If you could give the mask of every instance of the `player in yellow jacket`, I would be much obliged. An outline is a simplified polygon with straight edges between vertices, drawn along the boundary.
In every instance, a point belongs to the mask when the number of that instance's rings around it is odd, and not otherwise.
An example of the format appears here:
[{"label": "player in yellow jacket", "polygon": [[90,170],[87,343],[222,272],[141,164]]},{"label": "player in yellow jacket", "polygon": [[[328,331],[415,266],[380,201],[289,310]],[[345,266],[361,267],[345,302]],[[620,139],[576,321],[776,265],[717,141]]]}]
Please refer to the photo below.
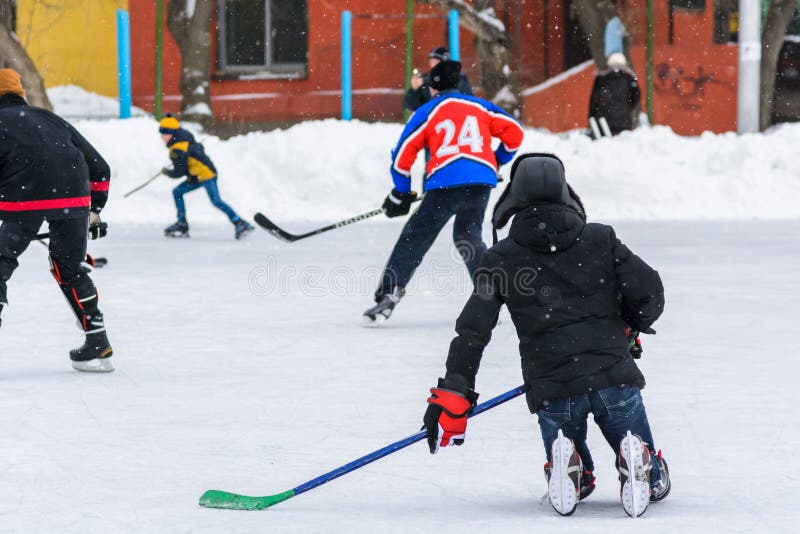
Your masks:
[{"label": "player in yellow jacket", "polygon": [[253,226],[239,217],[235,211],[220,198],[217,182],[217,172],[215,166],[206,154],[202,145],[195,140],[192,133],[180,127],[178,119],[168,114],[159,122],[159,131],[169,150],[169,154],[173,165],[172,169],[164,168],[162,173],[171,178],[176,179],[186,176],[186,180],[173,189],[173,195],[177,210],[178,221],[165,229],[165,235],[172,237],[188,237],[189,226],[186,217],[186,211],[183,199],[184,194],[204,187],[212,204],[226,214],[235,227],[236,240],[253,230]]}]

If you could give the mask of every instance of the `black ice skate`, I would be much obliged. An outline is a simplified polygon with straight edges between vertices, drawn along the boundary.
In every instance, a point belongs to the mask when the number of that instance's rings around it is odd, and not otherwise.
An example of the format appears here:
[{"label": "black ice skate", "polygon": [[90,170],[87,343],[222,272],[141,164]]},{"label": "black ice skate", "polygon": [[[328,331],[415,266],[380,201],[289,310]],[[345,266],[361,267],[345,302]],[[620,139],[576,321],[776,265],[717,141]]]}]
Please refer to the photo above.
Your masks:
[{"label": "black ice skate", "polygon": [[[572,441],[564,436],[560,429],[557,438],[553,443],[551,449],[552,463],[545,464],[545,474],[548,485],[548,500],[557,513],[567,516],[573,514],[581,497],[581,484],[583,476],[583,470],[580,456],[576,450]],[[586,495],[592,491],[594,480],[592,476],[591,480],[592,488]]]},{"label": "black ice skate", "polygon": [[651,493],[650,482],[651,456],[646,444],[642,442],[641,438],[628,431],[620,444],[618,463],[618,468],[620,475],[620,494],[623,507],[626,513],[633,518],[639,517],[645,512],[650,501]]},{"label": "black ice skate", "polygon": [[189,226],[185,219],[179,219],[177,222],[171,225],[164,229],[165,235],[167,237],[189,237]]},{"label": "black ice skate", "polygon": [[363,315],[365,326],[378,326],[382,324],[390,317],[396,305],[400,301],[404,294],[404,289],[397,285],[391,293],[383,295],[380,301],[374,306],[365,311]]},{"label": "black ice skate", "polygon": [[[666,461],[663,457],[661,452],[659,449],[657,456],[653,457],[651,454],[651,460],[657,462],[659,469],[659,479],[655,481],[651,479],[651,489],[650,502],[658,502],[666,498],[671,489],[671,484],[668,465]],[[655,475],[655,470],[650,473]]]},{"label": "black ice skate", "polygon": [[84,372],[99,372],[103,373],[115,371],[111,359],[113,352],[105,332],[98,332],[100,333],[87,334],[84,344],[79,348],[70,351],[70,357],[74,369]]},{"label": "black ice skate", "polygon": [[254,230],[254,226],[241,219],[235,222],[235,238],[240,239],[246,235]]}]

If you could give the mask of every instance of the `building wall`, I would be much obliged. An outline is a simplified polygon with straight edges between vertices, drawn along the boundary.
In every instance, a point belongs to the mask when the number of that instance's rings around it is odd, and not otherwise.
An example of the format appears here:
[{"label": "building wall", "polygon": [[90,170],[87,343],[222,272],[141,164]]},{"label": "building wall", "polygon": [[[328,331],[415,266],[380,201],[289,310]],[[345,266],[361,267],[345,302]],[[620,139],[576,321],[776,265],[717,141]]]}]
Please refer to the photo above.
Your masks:
[{"label": "building wall", "polygon": [[[676,11],[672,25],[672,38],[670,42],[668,2],[664,2],[655,12],[654,53],[654,123],[668,125],[679,134],[697,135],[705,131],[722,132],[736,130],[737,77],[738,73],[737,57],[738,49],[735,45],[713,45],[713,2],[708,1],[705,11]],[[594,63],[588,63],[523,92],[523,119],[526,125],[558,131],[587,127],[589,103],[595,70]],[[642,108],[646,110],[646,34],[641,31],[646,17],[646,2],[642,0],[628,0],[623,17],[632,36],[631,59],[642,89]]]},{"label": "building wall", "polygon": [[[214,115],[230,122],[261,121],[285,121],[339,116],[341,105],[340,15],[342,10],[347,9],[353,13],[353,113],[355,117],[373,120],[400,119],[402,115],[405,57],[405,3],[394,0],[308,0],[309,51],[307,76],[302,79],[226,79],[215,75],[216,33],[212,25],[211,98]],[[152,110],[154,102],[155,3],[135,0],[131,5],[133,94],[135,105]],[[427,55],[433,47],[447,43],[447,22],[441,11],[429,6],[416,6],[415,13],[424,17],[415,21],[413,62],[422,71],[427,71]],[[165,27],[164,34],[163,71],[164,111],[178,112],[180,105],[179,77],[181,61],[177,46]],[[473,41],[466,31],[461,31],[462,58],[467,74],[475,74]]]},{"label": "building wall", "polygon": [[[232,79],[215,75],[216,32],[212,21],[211,98],[214,115],[229,122],[271,122],[340,116],[340,14],[345,8],[353,12],[353,113],[356,118],[372,120],[398,120],[402,118],[405,36],[405,3],[394,0],[308,0],[309,44],[307,76],[301,79]],[[708,129],[715,131],[735,130],[736,67],[734,47],[713,44],[713,2],[708,1],[705,12],[677,10],[671,24],[669,4],[656,1],[655,18],[656,69],[655,92],[655,122],[670,125],[678,132],[692,134]],[[519,0],[519,12],[514,1],[496,1],[498,17],[505,21],[512,39],[512,65],[526,90],[523,101],[523,120],[529,125],[558,131],[585,126],[594,68],[590,65],[543,87],[539,84],[564,71],[566,12],[564,0]],[[151,110],[154,102],[154,76],[155,2],[143,0],[131,1],[133,87],[135,105]],[[415,6],[414,66],[427,71],[427,53],[435,46],[447,43],[447,24],[442,12],[430,6]],[[646,0],[625,0],[621,15],[631,34],[633,66],[645,87]],[[179,112],[181,98],[179,90],[180,58],[177,47],[165,27],[163,86],[165,111]],[[471,33],[461,30],[462,62],[475,87],[481,85]]]},{"label": "building wall", "polygon": [[109,96],[118,96],[117,66],[116,9],[128,9],[128,0],[60,0],[56,2],[41,0],[17,0],[17,34],[25,48],[35,63],[44,80],[47,87],[69,84],[79,85],[90,91]]}]

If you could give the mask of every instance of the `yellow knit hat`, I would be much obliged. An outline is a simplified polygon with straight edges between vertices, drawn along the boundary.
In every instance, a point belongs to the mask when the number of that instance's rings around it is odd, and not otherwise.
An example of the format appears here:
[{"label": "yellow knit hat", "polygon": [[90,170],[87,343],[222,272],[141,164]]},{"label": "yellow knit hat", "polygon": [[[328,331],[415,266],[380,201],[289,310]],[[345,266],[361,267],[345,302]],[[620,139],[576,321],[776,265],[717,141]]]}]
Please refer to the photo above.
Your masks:
[{"label": "yellow knit hat", "polygon": [[25,93],[21,83],[21,78],[19,73],[12,69],[8,68],[4,69],[0,69],[0,95],[8,93],[16,94],[19,96],[24,97]]},{"label": "yellow knit hat", "polygon": [[159,123],[159,133],[173,134],[180,128],[180,124],[177,118],[168,113]]}]

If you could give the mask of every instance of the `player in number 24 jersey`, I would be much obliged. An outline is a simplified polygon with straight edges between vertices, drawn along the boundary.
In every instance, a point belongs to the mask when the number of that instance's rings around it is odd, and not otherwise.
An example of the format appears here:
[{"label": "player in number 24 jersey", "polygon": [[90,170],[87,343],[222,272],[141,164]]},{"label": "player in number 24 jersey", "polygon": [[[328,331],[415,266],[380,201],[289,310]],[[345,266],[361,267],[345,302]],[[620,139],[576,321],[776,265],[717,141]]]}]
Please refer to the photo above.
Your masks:
[{"label": "player in number 24 jersey", "polygon": [[[427,164],[424,191],[470,184],[483,184],[496,187],[498,166],[509,162],[522,143],[524,132],[519,122],[496,105],[477,97],[445,91],[417,110],[407,124],[392,154],[391,172],[395,188],[402,193],[411,191],[410,174],[411,168],[420,150],[427,147],[431,153]],[[501,141],[496,150],[492,150],[491,141],[494,136]]]},{"label": "player in number 24 jersey", "polygon": [[[387,320],[405,292],[405,287],[439,233],[451,218],[455,218],[453,228],[453,240],[469,272],[473,277],[486,249],[482,236],[482,224],[491,188],[496,187],[498,164],[508,163],[522,144],[524,132],[520,124],[511,116],[490,102],[478,98],[457,93],[461,64],[455,61],[445,60],[432,67],[430,84],[434,99],[416,110],[407,124],[392,154],[391,174],[395,186],[384,202],[383,208],[387,216],[394,217],[407,214],[417,195],[411,188],[411,168],[420,150],[426,149],[429,155],[423,189],[426,193],[417,211],[409,218],[391,254],[375,295],[376,305],[363,312],[368,326],[376,326]],[[492,138],[498,138],[500,142],[496,150],[492,149]]]}]

